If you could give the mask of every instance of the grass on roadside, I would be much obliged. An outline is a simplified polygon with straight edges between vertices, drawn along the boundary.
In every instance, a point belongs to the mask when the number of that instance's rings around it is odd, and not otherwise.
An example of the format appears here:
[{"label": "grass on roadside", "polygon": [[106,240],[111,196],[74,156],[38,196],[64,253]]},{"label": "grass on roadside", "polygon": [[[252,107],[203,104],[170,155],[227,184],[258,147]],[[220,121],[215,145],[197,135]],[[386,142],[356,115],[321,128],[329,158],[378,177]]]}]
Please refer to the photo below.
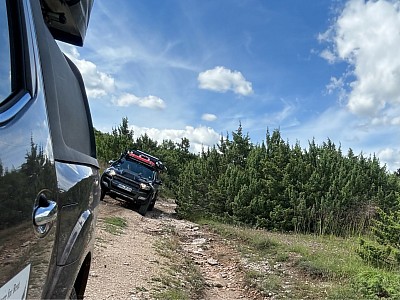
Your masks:
[{"label": "grass on roadside", "polygon": [[110,233],[115,235],[119,235],[123,233],[123,229],[127,226],[127,222],[124,218],[112,216],[113,217],[107,217],[103,219],[103,222],[105,226],[105,230]]},{"label": "grass on roadside", "polygon": [[172,234],[160,239],[156,245],[156,249],[158,253],[168,259],[169,263],[164,269],[161,275],[152,280],[159,283],[159,286],[157,290],[153,291],[152,295],[155,299],[170,300],[180,300],[199,299],[196,297],[201,297],[205,282],[198,268],[192,260],[184,255],[180,245],[179,238],[176,233],[172,232]]},{"label": "grass on roadside", "polygon": [[277,295],[289,299],[334,299],[400,299],[400,289],[398,284],[400,277],[398,273],[375,268],[365,264],[355,251],[359,245],[358,238],[342,238],[331,236],[323,236],[292,234],[284,234],[233,226],[207,220],[200,222],[226,238],[236,241],[239,249],[248,266],[244,268],[246,284],[256,288],[268,296]]}]

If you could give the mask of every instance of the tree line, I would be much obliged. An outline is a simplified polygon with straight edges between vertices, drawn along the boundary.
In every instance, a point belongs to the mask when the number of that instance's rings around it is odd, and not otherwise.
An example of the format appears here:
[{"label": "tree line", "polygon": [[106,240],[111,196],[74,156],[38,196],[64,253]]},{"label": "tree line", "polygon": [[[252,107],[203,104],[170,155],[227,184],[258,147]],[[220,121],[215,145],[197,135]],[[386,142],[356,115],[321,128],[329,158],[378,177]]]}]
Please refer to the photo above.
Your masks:
[{"label": "tree line", "polygon": [[314,140],[309,141],[307,149],[302,149],[298,141],[294,146],[283,139],[278,128],[271,133],[267,129],[265,142],[258,144],[252,144],[248,135],[244,133],[241,125],[229,136],[222,137],[218,145],[195,154],[189,152],[190,142],[185,137],[179,144],[166,139],[160,144],[145,135],[135,138],[133,131],[129,130],[127,118],[123,118],[121,125],[108,134],[96,130],[96,141],[99,160],[104,161],[118,157],[120,153],[127,149],[140,149],[158,157],[167,165],[168,172],[162,175],[164,180],[164,192],[170,197],[174,197],[178,205],[177,212],[181,217],[190,218],[209,217],[271,230],[288,231],[308,233],[344,235],[360,233],[367,229],[378,210],[385,212],[397,211],[399,207],[398,199],[399,187],[398,177],[379,164],[379,160],[375,155],[367,156],[361,153],[357,155],[350,149],[344,155],[340,146],[336,145],[329,139],[318,146]]}]

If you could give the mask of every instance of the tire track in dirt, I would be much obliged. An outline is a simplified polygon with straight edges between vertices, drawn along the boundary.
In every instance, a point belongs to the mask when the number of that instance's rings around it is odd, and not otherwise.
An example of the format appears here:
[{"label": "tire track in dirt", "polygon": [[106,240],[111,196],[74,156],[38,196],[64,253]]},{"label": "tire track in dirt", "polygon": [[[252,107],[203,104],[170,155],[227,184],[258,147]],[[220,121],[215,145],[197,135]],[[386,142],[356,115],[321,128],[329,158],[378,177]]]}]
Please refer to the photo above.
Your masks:
[{"label": "tire track in dirt", "polygon": [[[160,288],[160,282],[154,279],[162,277],[170,262],[160,251],[156,249],[160,239],[168,238],[173,234],[178,236],[181,252],[175,255],[183,255],[192,261],[203,277],[205,284],[202,295],[194,295],[191,299],[211,300],[246,299],[251,300],[264,299],[259,293],[246,286],[239,255],[228,241],[194,223],[184,220],[179,220],[174,217],[176,204],[172,201],[159,199],[153,211],[148,213],[143,217],[135,210],[123,203],[106,196],[99,206],[98,223],[97,222],[95,249],[85,299],[154,299],[154,291]],[[118,236],[108,232],[104,220],[109,217],[120,217],[126,220],[127,225]]]}]

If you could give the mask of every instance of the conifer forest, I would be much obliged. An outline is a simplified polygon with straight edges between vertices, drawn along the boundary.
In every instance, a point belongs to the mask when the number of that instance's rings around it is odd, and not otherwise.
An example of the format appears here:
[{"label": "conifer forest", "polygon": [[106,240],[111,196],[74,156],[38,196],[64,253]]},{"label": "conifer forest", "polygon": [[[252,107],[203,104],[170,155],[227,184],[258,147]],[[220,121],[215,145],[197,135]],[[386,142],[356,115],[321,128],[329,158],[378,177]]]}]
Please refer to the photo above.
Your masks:
[{"label": "conifer forest", "polygon": [[221,138],[219,144],[196,154],[189,152],[190,141],[184,137],[179,144],[169,140],[158,143],[145,135],[135,137],[134,133],[129,127],[127,118],[123,118],[121,124],[110,133],[95,132],[98,158],[106,167],[106,162],[116,158],[127,149],[139,149],[158,157],[164,162],[168,169],[163,175],[163,190],[164,196],[175,198],[178,205],[178,215],[189,219],[208,218],[265,229],[286,232],[324,234],[343,236],[362,234],[368,230],[378,216],[390,218],[399,208],[399,178],[397,172],[390,172],[381,164],[376,156],[354,153],[352,149],[345,150],[329,139],[319,145],[312,139],[305,147],[297,142],[292,145],[281,136],[280,130],[276,129],[270,132],[267,128],[265,142],[258,144],[252,143],[240,124],[237,130]]}]

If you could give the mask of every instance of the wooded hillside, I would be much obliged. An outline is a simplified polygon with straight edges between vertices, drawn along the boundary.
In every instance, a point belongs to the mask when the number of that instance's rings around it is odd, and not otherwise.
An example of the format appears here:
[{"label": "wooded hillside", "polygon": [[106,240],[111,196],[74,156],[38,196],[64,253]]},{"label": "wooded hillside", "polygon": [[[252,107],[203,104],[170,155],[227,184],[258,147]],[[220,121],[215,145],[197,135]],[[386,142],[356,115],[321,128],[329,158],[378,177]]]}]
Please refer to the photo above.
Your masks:
[{"label": "wooded hillside", "polygon": [[176,199],[178,215],[183,218],[198,220],[202,219],[247,226],[275,231],[316,234],[321,236],[332,235],[351,238],[358,237],[358,244],[354,250],[363,262],[351,277],[350,281],[353,288],[370,299],[385,297],[399,299],[398,280],[398,271],[400,267],[400,252],[399,171],[391,173],[381,164],[375,155],[356,154],[349,148],[344,154],[342,149],[329,139],[320,146],[312,139],[304,149],[298,142],[292,146],[282,138],[279,130],[275,130],[271,133],[267,130],[265,143],[253,144],[240,125],[237,130],[221,139],[218,145],[197,154],[189,153],[190,141],[184,137],[179,144],[165,139],[160,145],[146,135],[135,138],[133,132],[128,129],[128,121],[125,117],[120,126],[109,133],[96,132],[98,159],[104,162],[117,157],[127,149],[140,149],[158,157],[167,165],[169,171],[163,174],[163,195]]},{"label": "wooded hillside", "polygon": [[187,218],[208,217],[274,230],[324,234],[346,235],[360,233],[368,227],[379,208],[386,214],[399,208],[398,200],[399,184],[397,175],[389,173],[374,155],[368,156],[353,153],[352,149],[348,149],[344,155],[341,148],[329,139],[321,145],[316,144],[312,139],[304,149],[299,143],[291,145],[282,138],[279,130],[275,130],[271,133],[267,130],[265,143],[253,144],[240,125],[236,131],[220,140],[219,144],[198,154],[189,153],[190,141],[184,137],[179,144],[166,139],[160,144],[146,136],[135,137],[133,131],[129,130],[128,121],[125,117],[120,125],[110,133],[96,132],[96,141],[99,160],[106,162],[117,157],[127,149],[140,149],[160,158],[168,168],[168,172],[163,174],[164,184],[164,192],[167,196],[176,198],[180,215]]}]

